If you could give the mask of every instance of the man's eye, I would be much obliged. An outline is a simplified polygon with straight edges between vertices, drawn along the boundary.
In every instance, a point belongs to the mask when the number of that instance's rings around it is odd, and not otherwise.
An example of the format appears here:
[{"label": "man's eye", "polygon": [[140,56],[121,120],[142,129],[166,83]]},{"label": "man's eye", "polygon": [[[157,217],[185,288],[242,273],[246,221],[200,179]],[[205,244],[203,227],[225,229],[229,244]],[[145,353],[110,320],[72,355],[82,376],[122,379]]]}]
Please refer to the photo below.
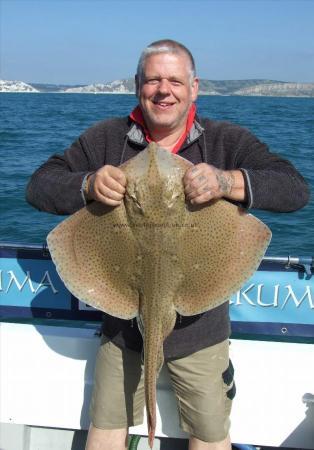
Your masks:
[{"label": "man's eye", "polygon": [[158,83],[160,81],[157,79],[150,79],[146,80],[146,83],[150,85],[153,85]]},{"label": "man's eye", "polygon": [[180,86],[182,83],[181,82],[176,80],[172,80],[171,83],[173,86]]}]

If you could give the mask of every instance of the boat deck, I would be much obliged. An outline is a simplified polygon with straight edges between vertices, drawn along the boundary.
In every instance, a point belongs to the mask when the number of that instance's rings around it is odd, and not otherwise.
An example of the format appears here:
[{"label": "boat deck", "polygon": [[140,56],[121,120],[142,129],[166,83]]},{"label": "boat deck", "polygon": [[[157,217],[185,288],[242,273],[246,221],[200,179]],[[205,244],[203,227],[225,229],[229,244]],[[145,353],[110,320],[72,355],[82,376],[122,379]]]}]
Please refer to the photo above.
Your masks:
[{"label": "boat deck", "polygon": [[[23,425],[7,424],[0,424],[0,449],[5,450],[84,450],[87,435],[87,431],[83,430],[66,430],[50,428],[36,427],[32,427]],[[184,439],[168,438],[156,438],[154,445],[153,450],[188,450],[188,440]],[[137,450],[150,450],[147,438],[143,436],[138,443]],[[258,447],[257,445],[256,450],[275,450],[279,447]],[[281,450],[289,450],[292,448],[284,447],[280,447]],[[307,450],[299,448],[296,450]]]}]

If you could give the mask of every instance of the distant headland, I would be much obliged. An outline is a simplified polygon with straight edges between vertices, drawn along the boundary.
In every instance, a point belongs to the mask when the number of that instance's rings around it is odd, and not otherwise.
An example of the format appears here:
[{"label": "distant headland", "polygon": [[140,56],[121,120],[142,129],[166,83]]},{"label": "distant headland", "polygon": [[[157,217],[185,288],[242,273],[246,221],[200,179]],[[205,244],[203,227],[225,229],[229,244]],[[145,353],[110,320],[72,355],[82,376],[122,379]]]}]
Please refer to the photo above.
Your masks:
[{"label": "distant headland", "polygon": [[[279,81],[260,79],[236,80],[214,80],[200,79],[199,95],[224,96],[258,96],[281,97],[314,97],[314,83],[300,83]],[[63,93],[68,94],[72,93],[91,94],[135,94],[135,85],[133,77],[104,83],[96,83],[88,85],[66,85],[31,83],[27,83],[20,81],[0,80],[0,93],[8,92],[41,93]]]}]

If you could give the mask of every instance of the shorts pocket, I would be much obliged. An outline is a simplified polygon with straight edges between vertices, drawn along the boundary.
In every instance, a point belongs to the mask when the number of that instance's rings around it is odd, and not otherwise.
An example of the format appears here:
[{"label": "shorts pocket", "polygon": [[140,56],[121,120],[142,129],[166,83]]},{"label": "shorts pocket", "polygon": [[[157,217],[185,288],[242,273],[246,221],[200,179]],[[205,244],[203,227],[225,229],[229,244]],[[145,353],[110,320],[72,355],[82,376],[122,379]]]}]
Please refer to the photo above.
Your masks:
[{"label": "shorts pocket", "polygon": [[231,360],[229,360],[229,364],[227,369],[222,373],[222,376],[224,384],[224,388],[227,398],[231,399],[232,401],[235,396],[236,392],[236,388],[234,380],[234,368],[232,364]]}]

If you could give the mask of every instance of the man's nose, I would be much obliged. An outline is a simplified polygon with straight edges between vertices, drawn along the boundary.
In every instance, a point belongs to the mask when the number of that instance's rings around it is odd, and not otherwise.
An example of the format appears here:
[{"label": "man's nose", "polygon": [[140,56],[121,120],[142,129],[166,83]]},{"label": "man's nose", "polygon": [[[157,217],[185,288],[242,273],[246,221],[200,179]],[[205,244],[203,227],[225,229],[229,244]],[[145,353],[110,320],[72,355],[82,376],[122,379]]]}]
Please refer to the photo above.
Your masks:
[{"label": "man's nose", "polygon": [[158,90],[161,94],[166,94],[170,93],[170,84],[168,80],[166,79],[161,79],[159,83]]}]

